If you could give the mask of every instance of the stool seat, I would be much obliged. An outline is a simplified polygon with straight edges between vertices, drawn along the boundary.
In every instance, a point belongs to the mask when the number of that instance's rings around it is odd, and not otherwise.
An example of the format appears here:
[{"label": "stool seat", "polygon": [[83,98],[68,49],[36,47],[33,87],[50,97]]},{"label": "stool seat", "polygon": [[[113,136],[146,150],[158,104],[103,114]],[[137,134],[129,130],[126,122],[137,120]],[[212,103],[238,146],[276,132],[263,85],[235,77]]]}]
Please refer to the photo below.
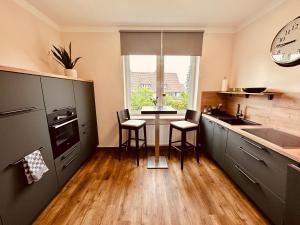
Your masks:
[{"label": "stool seat", "polygon": [[143,126],[146,122],[145,120],[128,120],[120,124],[123,126],[130,127],[139,127]]},{"label": "stool seat", "polygon": [[169,123],[175,127],[182,129],[187,129],[191,128],[198,127],[198,124],[183,120],[184,121],[174,121]]}]

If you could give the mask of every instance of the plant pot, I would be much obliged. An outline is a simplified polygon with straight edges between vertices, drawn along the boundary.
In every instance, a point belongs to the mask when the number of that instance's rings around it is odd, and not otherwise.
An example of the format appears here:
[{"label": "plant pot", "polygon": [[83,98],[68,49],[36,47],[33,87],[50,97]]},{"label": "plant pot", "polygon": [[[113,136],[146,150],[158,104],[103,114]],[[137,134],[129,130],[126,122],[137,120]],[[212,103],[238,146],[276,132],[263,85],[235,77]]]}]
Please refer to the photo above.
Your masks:
[{"label": "plant pot", "polygon": [[74,69],[65,69],[64,72],[66,76],[74,78],[77,78],[77,71]]}]

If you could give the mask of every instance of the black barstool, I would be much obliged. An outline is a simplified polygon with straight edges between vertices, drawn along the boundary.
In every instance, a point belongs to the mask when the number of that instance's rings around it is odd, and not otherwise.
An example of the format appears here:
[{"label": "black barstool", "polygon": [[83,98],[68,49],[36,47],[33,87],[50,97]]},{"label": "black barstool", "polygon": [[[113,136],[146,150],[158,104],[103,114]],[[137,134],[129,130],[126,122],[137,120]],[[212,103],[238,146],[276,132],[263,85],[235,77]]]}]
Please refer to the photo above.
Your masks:
[{"label": "black barstool", "polygon": [[[130,117],[129,111],[130,110],[126,109],[118,112],[117,113],[119,128],[119,161],[121,158],[121,153],[123,148],[127,149],[131,147],[130,145],[131,140],[135,140],[136,144],[136,146],[137,166],[139,166],[139,152],[140,150],[139,145],[139,141],[143,141],[142,147],[144,146],[147,152],[146,128],[146,121],[144,120],[131,120]],[[123,129],[128,130],[128,139],[124,142],[123,143],[122,132]],[[139,136],[139,129],[140,129],[143,128],[144,134],[144,139],[140,139]],[[131,131],[134,131],[135,135],[135,138],[131,138]]]},{"label": "black barstool", "polygon": [[[200,145],[200,128],[201,112],[199,112],[191,110],[186,110],[185,120],[179,121],[174,121],[170,123],[169,144],[169,150],[168,154],[169,160],[171,155],[171,150],[174,149],[180,152],[181,154],[181,169],[183,169],[184,153],[185,151],[192,150],[192,149],[196,151],[197,162],[199,163]],[[196,131],[196,145],[190,144],[192,143],[187,142],[186,137],[186,133],[190,131]],[[181,140],[172,142],[172,136],[173,128],[178,130],[181,131]],[[171,145],[174,143],[181,143],[181,145],[179,146]]]}]

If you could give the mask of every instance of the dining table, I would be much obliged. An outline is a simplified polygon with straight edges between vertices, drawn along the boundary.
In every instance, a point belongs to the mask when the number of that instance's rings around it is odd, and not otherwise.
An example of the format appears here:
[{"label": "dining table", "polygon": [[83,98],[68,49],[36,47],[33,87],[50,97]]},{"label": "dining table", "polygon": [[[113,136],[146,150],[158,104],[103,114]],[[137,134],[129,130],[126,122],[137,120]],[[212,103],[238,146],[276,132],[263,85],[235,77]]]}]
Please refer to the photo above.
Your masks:
[{"label": "dining table", "polygon": [[177,114],[177,110],[169,106],[143,106],[141,110],[141,114],[150,114],[155,115],[155,152],[154,156],[152,155],[148,155],[147,164],[147,168],[150,169],[167,169],[168,165],[166,156],[161,156],[160,153],[160,115],[163,114]]}]

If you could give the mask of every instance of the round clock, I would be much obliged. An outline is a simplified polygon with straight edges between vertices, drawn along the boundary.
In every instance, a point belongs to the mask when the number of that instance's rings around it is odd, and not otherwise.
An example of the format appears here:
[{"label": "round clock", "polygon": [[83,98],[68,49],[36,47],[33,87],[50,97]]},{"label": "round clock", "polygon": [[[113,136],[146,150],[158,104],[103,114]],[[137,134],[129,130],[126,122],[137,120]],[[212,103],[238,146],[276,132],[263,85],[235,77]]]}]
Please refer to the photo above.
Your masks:
[{"label": "round clock", "polygon": [[285,66],[286,67],[298,65],[300,64],[300,17],[297,17],[297,18],[290,22],[280,30],[273,40],[271,47],[271,54],[273,59],[275,63],[281,66]]}]

